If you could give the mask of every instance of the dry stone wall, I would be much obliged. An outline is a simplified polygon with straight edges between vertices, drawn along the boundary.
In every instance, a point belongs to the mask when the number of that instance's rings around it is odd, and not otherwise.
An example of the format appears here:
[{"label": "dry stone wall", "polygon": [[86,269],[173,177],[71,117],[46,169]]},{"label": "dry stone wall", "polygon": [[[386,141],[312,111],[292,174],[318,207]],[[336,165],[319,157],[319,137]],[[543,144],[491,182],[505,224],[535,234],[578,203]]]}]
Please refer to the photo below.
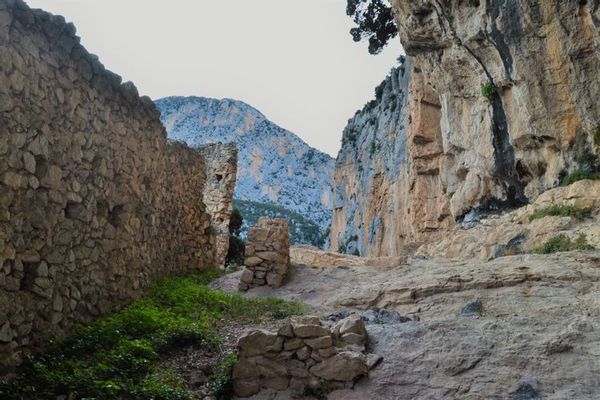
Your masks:
[{"label": "dry stone wall", "polygon": [[[73,25],[65,23],[64,18],[29,9],[21,0],[0,0],[0,374],[22,362],[24,355],[39,349],[49,337],[66,334],[75,324],[87,322],[140,296],[153,278],[172,273],[197,270],[217,262],[215,227],[228,224],[226,211],[218,214],[218,221],[213,221],[203,202],[208,172],[223,162],[227,174],[235,174],[234,157],[216,158],[207,163],[209,150],[199,152],[179,143],[168,143],[156,109],[148,97],[139,97],[135,86],[109,71],[80,45]],[[233,188],[229,184],[222,198],[231,203]],[[235,175],[223,178],[235,182]]]},{"label": "dry stone wall", "polygon": [[253,287],[268,285],[274,288],[280,287],[288,273],[290,262],[289,229],[287,220],[283,219],[270,219],[266,217],[260,217],[256,226],[249,229],[245,253],[245,267],[239,286],[240,291],[245,291]]},{"label": "dry stone wall", "polygon": [[203,146],[198,149],[205,160],[207,180],[204,188],[203,199],[206,206],[206,211],[211,217],[213,231],[215,238],[215,264],[220,266],[224,265],[229,246],[229,223],[233,207],[233,199],[232,194],[235,190],[237,171],[237,158],[238,152],[235,144],[231,143],[225,144],[216,143]]},{"label": "dry stone wall", "polygon": [[279,329],[277,333],[264,330],[254,330],[243,335],[238,341],[239,359],[233,369],[234,389],[237,396],[249,397],[264,389],[272,389],[291,392],[292,396],[301,396],[308,390],[322,392],[353,387],[354,381],[367,374],[369,366],[373,366],[366,354],[367,332],[361,316],[351,315],[331,327],[323,326],[318,317],[311,316],[294,318]]}]

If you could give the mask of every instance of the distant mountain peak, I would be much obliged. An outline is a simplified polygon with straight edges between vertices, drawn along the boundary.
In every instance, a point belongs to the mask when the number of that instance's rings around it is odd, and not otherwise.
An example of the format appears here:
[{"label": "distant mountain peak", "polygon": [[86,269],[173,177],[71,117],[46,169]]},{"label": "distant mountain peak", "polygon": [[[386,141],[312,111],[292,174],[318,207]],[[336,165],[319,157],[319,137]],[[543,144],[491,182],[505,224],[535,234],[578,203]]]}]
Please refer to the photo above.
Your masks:
[{"label": "distant mountain peak", "polygon": [[335,161],[331,156],[311,147],[296,135],[268,120],[260,111],[244,102],[233,99],[219,99],[191,96],[177,96],[163,98],[155,101],[163,122],[170,138],[184,141],[193,146],[214,142],[233,142],[237,144],[239,152],[236,197],[241,200],[269,203],[273,203],[303,215],[316,223],[323,229],[329,228],[332,214],[332,185]]}]

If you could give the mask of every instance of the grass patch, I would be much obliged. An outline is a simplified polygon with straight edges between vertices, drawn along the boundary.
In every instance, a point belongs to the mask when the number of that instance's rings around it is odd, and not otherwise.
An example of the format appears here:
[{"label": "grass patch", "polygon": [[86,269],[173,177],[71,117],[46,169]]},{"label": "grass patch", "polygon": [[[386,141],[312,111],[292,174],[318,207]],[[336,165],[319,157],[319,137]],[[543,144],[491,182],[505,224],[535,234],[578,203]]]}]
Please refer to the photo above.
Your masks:
[{"label": "grass patch", "polygon": [[[9,382],[0,382],[0,399],[50,399],[62,395],[93,399],[132,399],[185,400],[194,398],[174,372],[159,370],[159,360],[166,358],[172,350],[192,344],[203,346],[217,346],[219,342],[219,327],[231,320],[257,322],[265,317],[279,317],[303,314],[302,304],[271,298],[246,299],[242,296],[209,289],[206,284],[221,274],[212,268],[200,274],[164,278],[154,284],[146,297],[135,302],[118,312],[98,320],[91,325],[78,328],[69,338],[51,344],[47,352],[37,355],[24,365],[16,378]],[[234,356],[227,356],[224,361],[229,364],[219,367],[211,386],[217,396],[228,384],[226,373],[235,361]]]},{"label": "grass patch", "polygon": [[551,216],[570,217],[574,218],[578,220],[583,220],[591,217],[592,211],[590,208],[579,208],[571,206],[559,206],[557,205],[535,211],[530,217],[530,221],[543,218],[547,216]]},{"label": "grass patch", "polygon": [[565,252],[579,250],[594,250],[595,248],[588,243],[586,235],[582,234],[574,241],[565,235],[561,234],[550,239],[546,242],[540,246],[534,249],[533,252],[537,254],[548,254],[560,252]]},{"label": "grass patch", "polygon": [[582,170],[577,170],[568,175],[562,179],[561,184],[563,186],[567,186],[572,184],[578,181],[585,180],[600,180],[600,173],[596,172],[589,172]]}]

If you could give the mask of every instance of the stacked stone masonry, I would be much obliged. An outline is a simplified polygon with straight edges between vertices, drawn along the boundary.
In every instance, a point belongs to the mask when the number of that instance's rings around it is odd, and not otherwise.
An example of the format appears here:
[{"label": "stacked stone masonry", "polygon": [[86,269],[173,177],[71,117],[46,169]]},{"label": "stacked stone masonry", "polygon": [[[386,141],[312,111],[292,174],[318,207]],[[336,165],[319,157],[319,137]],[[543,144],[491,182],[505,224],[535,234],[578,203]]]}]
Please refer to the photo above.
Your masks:
[{"label": "stacked stone masonry", "polygon": [[[139,97],[135,86],[109,71],[80,45],[73,26],[60,17],[29,8],[21,0],[0,0],[0,375],[21,363],[24,356],[41,348],[50,337],[65,335],[75,324],[90,322],[93,318],[122,306],[139,297],[154,278],[173,273],[192,271],[220,262],[223,249],[214,250],[221,227],[227,225],[235,176],[235,148],[220,147],[219,154],[209,157],[211,150],[195,151],[180,143],[168,143],[156,109],[148,97]],[[219,198],[225,206],[212,205],[207,211],[203,198],[212,169],[224,174],[225,185]]]},{"label": "stacked stone masonry", "polygon": [[214,230],[215,240],[215,264],[220,266],[224,265],[229,246],[229,223],[233,207],[233,198],[232,194],[235,190],[236,179],[237,175],[237,149],[234,143],[222,144],[218,143],[216,144],[210,144],[200,147],[199,150],[205,160],[207,180],[204,189],[203,198],[207,213],[211,216],[212,225]]},{"label": "stacked stone masonry", "polygon": [[274,288],[280,287],[287,275],[290,263],[289,229],[287,219],[269,219],[266,217],[260,217],[257,226],[249,229],[245,253],[245,268],[242,275],[239,288],[242,292],[254,287],[268,285]]},{"label": "stacked stone masonry", "polygon": [[361,316],[352,315],[329,327],[323,326],[318,317],[296,317],[281,327],[277,333],[261,330],[254,330],[243,335],[238,342],[239,358],[233,370],[234,388],[235,394],[240,397],[250,397],[263,389],[288,390],[292,396],[301,396],[308,390],[323,392],[353,387],[355,381],[362,376],[366,375],[368,371],[380,358],[366,355],[367,332]]}]

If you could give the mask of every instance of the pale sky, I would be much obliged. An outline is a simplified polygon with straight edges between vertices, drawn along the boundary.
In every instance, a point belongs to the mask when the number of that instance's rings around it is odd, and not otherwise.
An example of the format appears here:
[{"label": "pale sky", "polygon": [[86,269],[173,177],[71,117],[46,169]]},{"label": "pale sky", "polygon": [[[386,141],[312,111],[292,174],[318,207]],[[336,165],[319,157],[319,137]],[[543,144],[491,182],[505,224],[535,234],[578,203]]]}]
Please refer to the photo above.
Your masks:
[{"label": "pale sky", "polygon": [[75,24],[83,45],[91,52],[98,55],[108,69],[135,83],[140,93],[154,99],[176,95],[239,99],[258,109],[274,122],[298,135],[309,144],[335,157],[340,146],[342,132],[349,118],[374,96],[374,89],[385,77],[402,51],[397,38],[378,56],[368,55],[366,42],[355,44],[348,32],[353,25],[345,13],[346,0],[26,0],[30,6],[61,15]]}]

